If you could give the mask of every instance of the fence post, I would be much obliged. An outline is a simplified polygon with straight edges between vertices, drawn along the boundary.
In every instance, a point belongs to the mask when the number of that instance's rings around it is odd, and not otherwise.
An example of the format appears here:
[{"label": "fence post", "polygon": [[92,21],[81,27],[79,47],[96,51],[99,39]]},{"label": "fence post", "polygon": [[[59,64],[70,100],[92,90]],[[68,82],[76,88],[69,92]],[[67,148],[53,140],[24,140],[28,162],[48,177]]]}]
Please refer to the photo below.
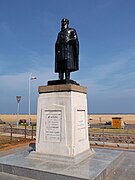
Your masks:
[{"label": "fence post", "polygon": [[103,127],[103,148],[105,143],[104,140],[104,125]]},{"label": "fence post", "polygon": [[26,123],[25,125],[25,141],[26,139]]},{"label": "fence post", "polygon": [[127,139],[128,147],[127,147],[129,150],[129,132],[127,128]]},{"label": "fence post", "polygon": [[12,125],[10,123],[9,125],[11,129],[10,134],[10,141],[12,141],[12,133],[13,133],[12,129]]},{"label": "fence post", "polygon": [[33,124],[32,127],[32,131],[31,138],[33,141]]}]

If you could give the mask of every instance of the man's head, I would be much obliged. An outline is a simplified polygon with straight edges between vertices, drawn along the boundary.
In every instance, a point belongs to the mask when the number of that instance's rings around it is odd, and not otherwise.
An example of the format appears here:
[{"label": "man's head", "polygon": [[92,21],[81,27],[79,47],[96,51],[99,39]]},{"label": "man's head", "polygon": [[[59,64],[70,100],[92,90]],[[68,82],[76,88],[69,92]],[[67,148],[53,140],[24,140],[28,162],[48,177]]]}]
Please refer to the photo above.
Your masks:
[{"label": "man's head", "polygon": [[69,20],[65,18],[64,17],[61,21],[61,28],[62,30],[67,29],[69,24]]}]

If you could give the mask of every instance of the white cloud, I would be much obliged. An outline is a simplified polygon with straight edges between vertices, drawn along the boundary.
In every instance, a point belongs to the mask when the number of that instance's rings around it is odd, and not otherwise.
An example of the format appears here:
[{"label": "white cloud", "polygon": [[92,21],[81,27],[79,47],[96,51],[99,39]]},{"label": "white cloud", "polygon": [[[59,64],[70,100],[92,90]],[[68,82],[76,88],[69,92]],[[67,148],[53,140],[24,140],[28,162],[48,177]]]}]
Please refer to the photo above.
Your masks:
[{"label": "white cloud", "polygon": [[37,78],[37,80],[35,80],[31,81],[31,110],[32,112],[36,112],[37,101],[38,91],[38,86],[43,85],[47,85],[47,81],[53,79],[51,78],[57,79],[55,78],[51,68],[43,68],[36,70],[34,69],[29,72],[22,73],[10,75],[4,75],[0,76],[0,82],[1,86],[0,91],[0,97],[1,101],[0,108],[0,113],[4,113],[2,112],[9,113],[16,113],[16,101],[15,97],[18,95],[20,95],[22,96],[21,103],[21,112],[26,113],[27,113],[28,109],[28,90],[29,80],[29,76],[32,71],[34,77],[35,75]]},{"label": "white cloud", "polygon": [[135,64],[131,63],[131,59],[134,58],[135,58],[135,53],[134,51],[130,51],[126,53],[122,53],[116,57],[112,58],[105,64],[98,65],[92,68],[87,72],[85,72],[85,79],[81,81],[84,81],[87,85],[92,87],[92,86],[96,87],[93,89],[100,89],[98,90],[104,89],[117,88],[126,87],[124,88],[131,86],[135,89],[135,85],[133,86],[134,79],[135,75],[135,70],[134,72],[133,66],[135,66]]},{"label": "white cloud", "polygon": [[46,82],[47,81],[53,77],[54,77],[52,70],[53,69],[47,68],[41,68],[41,70],[37,69],[39,70],[32,70],[32,69],[28,72],[15,74],[11,75],[1,75],[0,78],[0,84],[2,85],[1,88],[4,87],[2,88],[10,89],[10,91],[17,90],[15,91],[22,89],[26,89],[26,87],[28,83],[30,73],[32,73],[34,77],[35,75],[37,78],[37,82],[39,82],[35,84],[43,84],[41,83],[45,84]]}]

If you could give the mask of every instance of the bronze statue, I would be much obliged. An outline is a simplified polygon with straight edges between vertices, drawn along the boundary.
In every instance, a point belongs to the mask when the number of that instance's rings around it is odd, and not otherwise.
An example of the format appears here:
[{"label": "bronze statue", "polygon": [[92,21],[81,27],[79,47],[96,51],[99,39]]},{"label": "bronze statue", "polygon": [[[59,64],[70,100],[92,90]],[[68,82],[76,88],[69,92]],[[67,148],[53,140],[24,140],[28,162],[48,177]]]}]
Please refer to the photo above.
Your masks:
[{"label": "bronze statue", "polygon": [[65,79],[68,80],[70,79],[70,72],[76,71],[79,70],[79,43],[77,34],[75,29],[67,27],[69,26],[69,20],[65,18],[63,18],[61,22],[61,30],[58,34],[58,35],[55,46],[55,70],[56,74],[58,71],[59,75],[59,79],[62,80],[64,79],[64,72],[65,74]]}]

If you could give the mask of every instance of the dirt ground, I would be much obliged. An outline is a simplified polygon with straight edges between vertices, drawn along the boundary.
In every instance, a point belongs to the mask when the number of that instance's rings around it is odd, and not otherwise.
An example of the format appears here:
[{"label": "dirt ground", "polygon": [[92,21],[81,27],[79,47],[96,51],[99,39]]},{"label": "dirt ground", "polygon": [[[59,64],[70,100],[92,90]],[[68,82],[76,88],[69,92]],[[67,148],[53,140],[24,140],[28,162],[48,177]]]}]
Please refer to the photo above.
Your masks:
[{"label": "dirt ground", "polygon": [[6,143],[2,145],[1,145],[0,149],[0,153],[3,152],[16,148],[22,147],[28,145],[32,143],[35,143],[35,140],[25,139],[27,140],[23,140],[19,142]]}]

